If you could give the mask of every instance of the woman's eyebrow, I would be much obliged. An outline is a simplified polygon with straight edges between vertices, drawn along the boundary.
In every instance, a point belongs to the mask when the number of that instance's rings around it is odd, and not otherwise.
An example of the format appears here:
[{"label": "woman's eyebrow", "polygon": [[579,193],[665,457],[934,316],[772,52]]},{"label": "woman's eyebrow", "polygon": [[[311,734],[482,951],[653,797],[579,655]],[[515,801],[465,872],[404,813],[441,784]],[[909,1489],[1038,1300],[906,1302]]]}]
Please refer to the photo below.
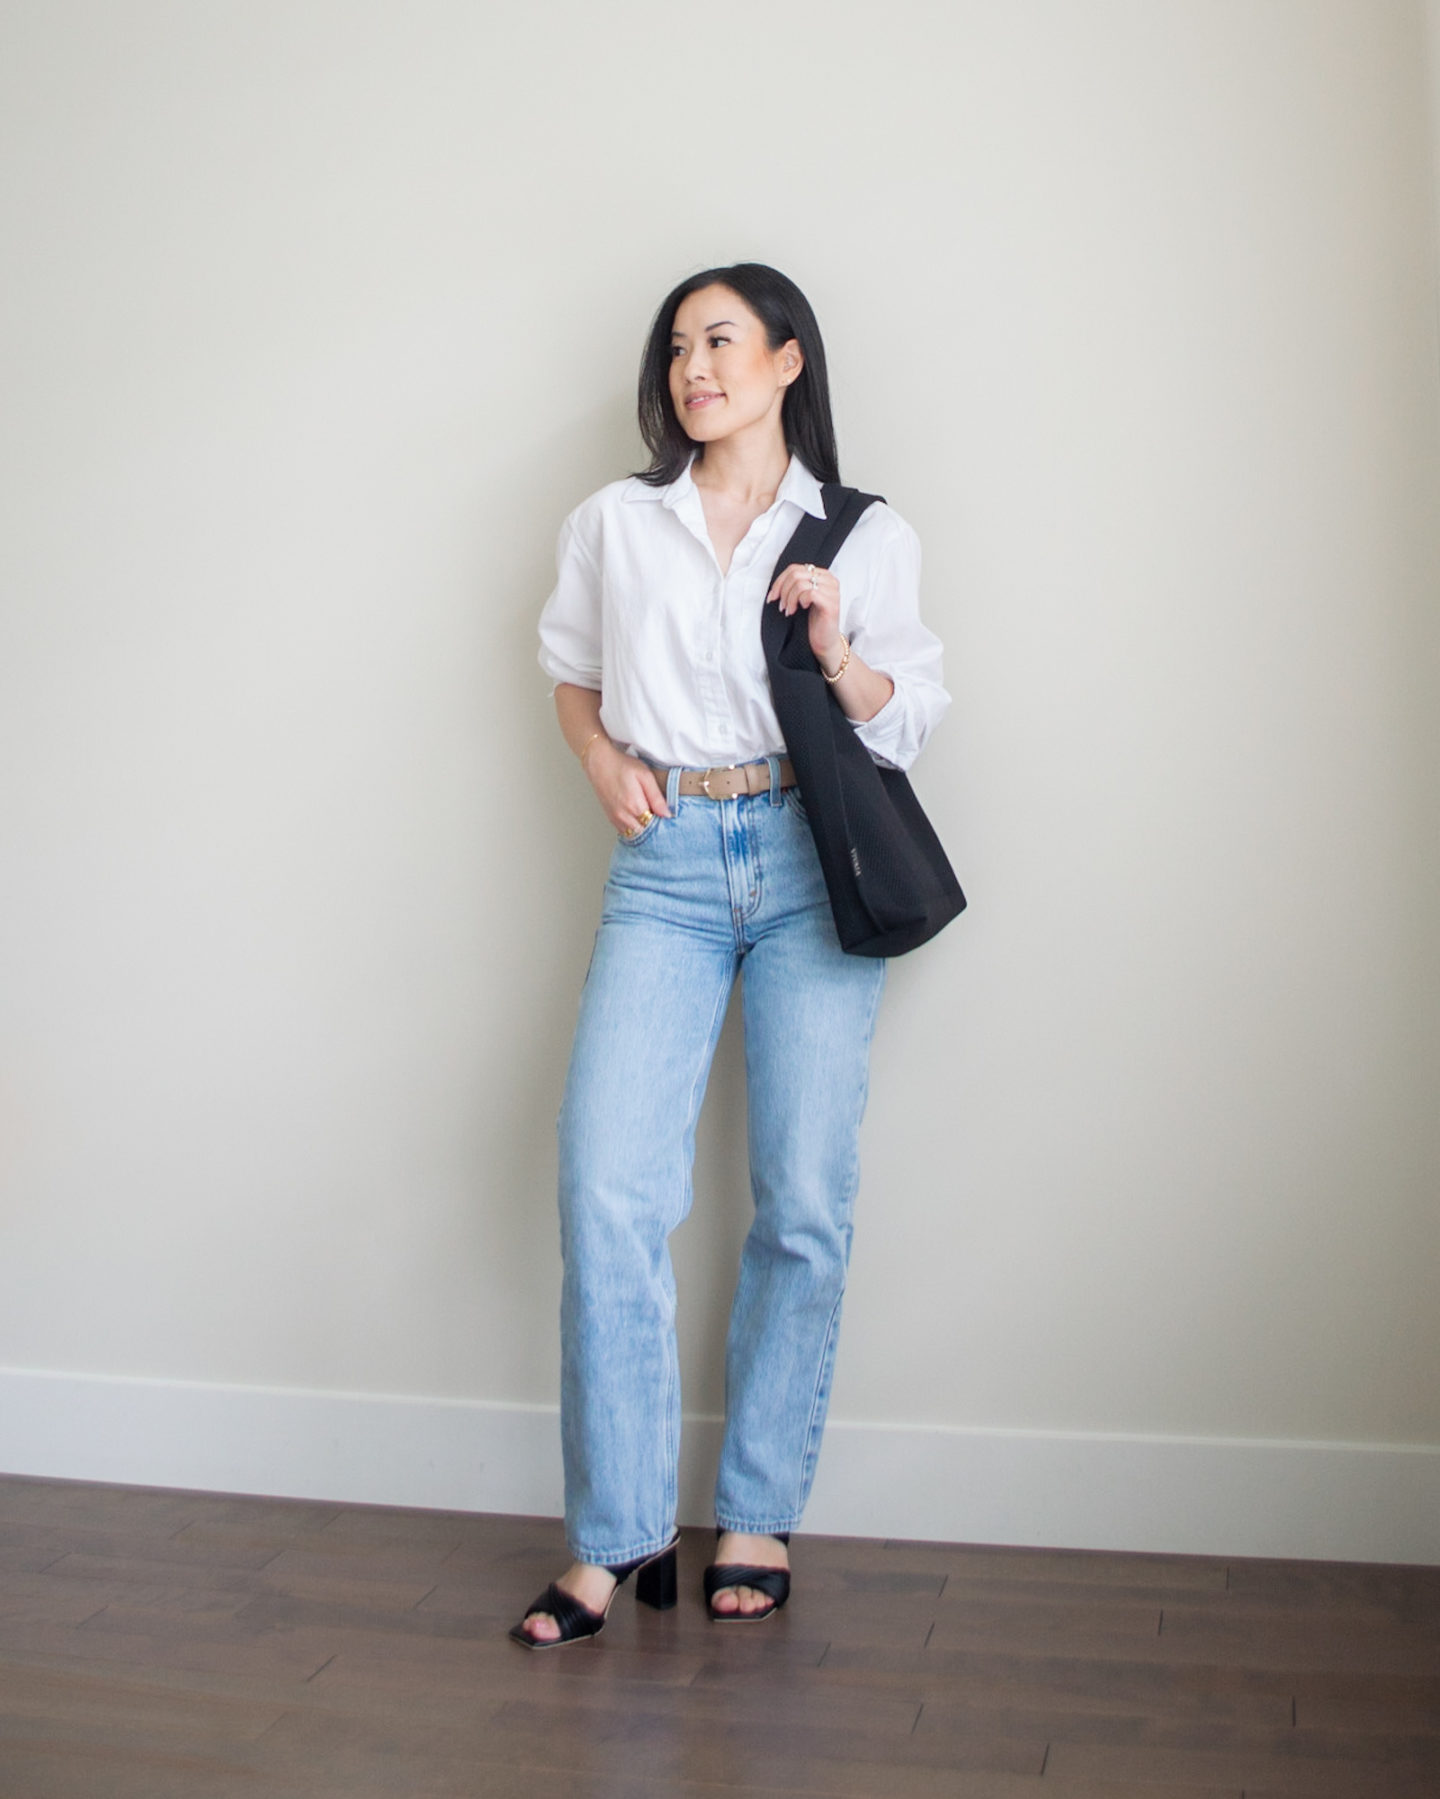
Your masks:
[{"label": "woman's eyebrow", "polygon": [[[706,333],[716,330],[722,325],[728,325],[732,328],[738,328],[733,320],[721,320],[704,327],[702,333]],[[672,331],[671,335],[672,339],[686,338],[687,334],[677,331]]]}]

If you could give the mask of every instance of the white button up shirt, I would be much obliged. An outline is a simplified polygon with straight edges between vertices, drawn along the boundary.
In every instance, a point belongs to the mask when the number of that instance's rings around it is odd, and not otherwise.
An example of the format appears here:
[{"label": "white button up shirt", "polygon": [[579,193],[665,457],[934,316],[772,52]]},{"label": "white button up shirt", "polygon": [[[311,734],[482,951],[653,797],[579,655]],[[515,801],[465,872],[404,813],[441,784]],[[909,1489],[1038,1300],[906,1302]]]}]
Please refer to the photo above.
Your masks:
[{"label": "white button up shirt", "polygon": [[[585,500],[565,521],[558,540],[558,582],[542,613],[540,663],[552,679],[602,692],[601,724],[616,743],[660,767],[718,768],[784,752],[761,641],[761,614],[776,562],[804,513],[825,517],[820,484],[793,456],[771,507],[754,521],[723,574],[706,527],[701,498],[688,468],[669,487],[655,488],[633,477],[610,484]],[[942,645],[919,621],[920,547],[915,532],[884,504],[876,504],[859,521],[832,564],[841,592],[840,627],[864,662],[891,678],[895,691],[880,713],[855,729],[877,763],[908,769],[950,702],[942,683]]]}]

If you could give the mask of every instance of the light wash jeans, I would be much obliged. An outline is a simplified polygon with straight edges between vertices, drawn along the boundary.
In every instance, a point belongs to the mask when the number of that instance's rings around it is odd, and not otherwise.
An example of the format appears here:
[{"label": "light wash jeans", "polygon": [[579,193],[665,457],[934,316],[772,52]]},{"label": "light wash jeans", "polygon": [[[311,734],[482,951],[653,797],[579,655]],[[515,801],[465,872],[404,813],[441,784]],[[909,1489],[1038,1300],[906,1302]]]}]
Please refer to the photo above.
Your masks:
[{"label": "light wash jeans", "polygon": [[826,1413],[858,1180],[858,1133],[866,1098],[869,1048],[885,965],[840,951],[811,834],[795,790],[779,791],[773,761],[770,793],[723,802],[667,794],[674,816],[616,844],[580,1013],[559,1125],[561,1241],[564,1260],[561,1403],[568,1547],[577,1560],[613,1566],[661,1549],[674,1533],[681,1408],[675,1330],[675,1287],[666,1239],[689,1211],[696,1121],[732,983],[742,973],[751,1178],[756,1213],[742,1255],[726,1347],[726,1424],[716,1490],[716,1519],[721,1528],[764,1535],[796,1526],[810,1489]]}]

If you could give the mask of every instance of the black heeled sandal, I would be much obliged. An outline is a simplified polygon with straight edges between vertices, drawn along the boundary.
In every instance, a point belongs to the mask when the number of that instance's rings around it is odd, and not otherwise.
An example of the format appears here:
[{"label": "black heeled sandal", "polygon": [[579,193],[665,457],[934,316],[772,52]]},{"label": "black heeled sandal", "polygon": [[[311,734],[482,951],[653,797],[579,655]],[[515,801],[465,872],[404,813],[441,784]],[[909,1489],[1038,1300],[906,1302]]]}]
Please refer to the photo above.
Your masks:
[{"label": "black heeled sandal", "polygon": [[[520,1622],[508,1632],[511,1638],[530,1650],[552,1649],[595,1637],[601,1632],[617,1592],[632,1573],[636,1574],[636,1601],[661,1611],[673,1608],[678,1602],[677,1550],[679,1533],[658,1553],[609,1570],[616,1581],[603,1611],[595,1612],[552,1582],[532,1603]],[[554,1616],[560,1634],[552,1639],[535,1639],[523,1628],[527,1619],[540,1612]]]},{"label": "black heeled sandal", "polygon": [[[759,1623],[771,1618],[787,1601],[790,1593],[790,1570],[786,1568],[763,1567],[740,1564],[712,1564],[704,1570],[703,1584],[707,1613],[713,1623]],[[765,1595],[772,1602],[762,1609],[747,1613],[740,1611],[716,1611],[713,1601],[717,1592],[741,1586],[749,1587]],[[787,1533],[773,1533],[777,1540],[788,1547],[789,1537]],[[717,1538],[725,1533],[717,1528]]]}]

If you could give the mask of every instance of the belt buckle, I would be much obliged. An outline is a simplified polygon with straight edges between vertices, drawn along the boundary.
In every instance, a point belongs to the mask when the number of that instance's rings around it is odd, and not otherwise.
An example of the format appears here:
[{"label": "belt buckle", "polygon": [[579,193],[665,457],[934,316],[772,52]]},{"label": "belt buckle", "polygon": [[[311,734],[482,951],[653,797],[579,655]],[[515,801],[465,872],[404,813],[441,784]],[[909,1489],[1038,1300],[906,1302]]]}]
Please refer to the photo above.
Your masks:
[{"label": "belt buckle", "polygon": [[714,795],[710,790],[709,782],[712,775],[727,772],[733,772],[739,765],[723,765],[709,768],[703,772],[700,783],[701,789],[707,798],[718,801],[720,796]]}]

